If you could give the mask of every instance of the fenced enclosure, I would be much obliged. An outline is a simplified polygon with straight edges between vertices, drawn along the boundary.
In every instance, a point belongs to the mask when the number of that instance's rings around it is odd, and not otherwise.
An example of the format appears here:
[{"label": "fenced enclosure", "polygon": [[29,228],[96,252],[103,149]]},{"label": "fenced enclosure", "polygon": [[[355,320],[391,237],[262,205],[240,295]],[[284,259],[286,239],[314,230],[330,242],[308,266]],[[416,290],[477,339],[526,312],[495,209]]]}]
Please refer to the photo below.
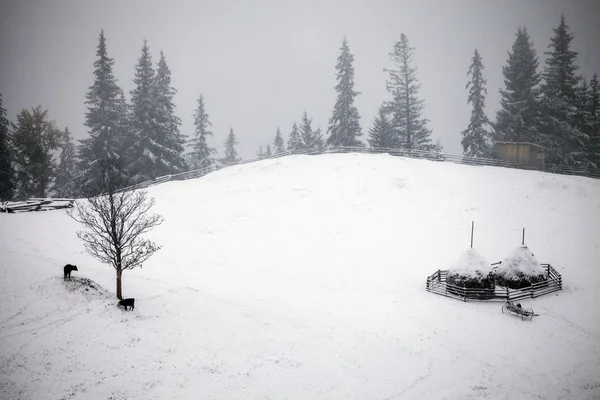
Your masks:
[{"label": "fenced enclosure", "polygon": [[546,271],[546,280],[532,284],[528,287],[519,289],[511,289],[507,287],[494,286],[493,288],[467,288],[454,285],[447,282],[449,270],[438,270],[426,279],[426,290],[433,293],[463,301],[502,301],[507,300],[512,301],[536,297],[562,290],[562,276],[549,264],[540,264]]},{"label": "fenced enclosure", "polygon": [[31,198],[20,202],[8,202],[0,204],[0,212],[10,213],[32,211],[44,211],[68,208],[72,208],[75,199],[65,198]]}]

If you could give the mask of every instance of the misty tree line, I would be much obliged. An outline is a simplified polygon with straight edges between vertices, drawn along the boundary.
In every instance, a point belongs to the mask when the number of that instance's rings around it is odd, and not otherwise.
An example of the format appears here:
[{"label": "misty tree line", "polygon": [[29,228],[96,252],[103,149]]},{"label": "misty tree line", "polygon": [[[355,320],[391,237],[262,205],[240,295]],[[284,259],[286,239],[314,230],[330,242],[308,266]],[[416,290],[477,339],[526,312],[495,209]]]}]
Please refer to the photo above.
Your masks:
[{"label": "misty tree line", "polygon": [[[176,91],[171,85],[171,73],[163,52],[155,67],[146,41],[135,69],[134,87],[128,103],[112,72],[114,60],[108,56],[103,30],[99,37],[93,84],[86,95],[87,109],[85,123],[89,136],[75,145],[68,129],[60,130],[40,106],[21,111],[16,122],[8,122],[0,97],[0,199],[5,200],[15,198],[44,197],[50,192],[58,196],[77,196],[100,189],[94,187],[100,166],[108,160],[118,161],[130,183],[138,183],[162,176],[210,166],[216,162],[231,163],[239,160],[236,148],[238,141],[232,127],[224,144],[224,157],[219,159],[207,140],[213,134],[203,95],[199,95],[194,116],[194,131],[188,138],[180,132],[181,121],[176,115],[173,100]],[[540,72],[537,54],[526,28],[519,29],[503,70],[504,88],[500,89],[501,101],[494,123],[485,114],[486,81],[482,56],[476,48],[467,73],[467,101],[472,107],[469,125],[461,133],[464,155],[476,157],[494,157],[494,143],[499,141],[532,142],[548,147],[548,162],[598,169],[600,165],[600,100],[597,73],[589,80],[577,74],[576,53],[569,47],[574,36],[570,31],[563,14],[551,40],[544,67]],[[432,143],[428,120],[422,116],[425,101],[419,97],[419,85],[414,64],[414,50],[404,32],[390,54],[392,68],[384,70],[388,75],[385,85],[391,97],[381,105],[367,138],[368,146],[379,147],[441,151],[441,144]],[[298,122],[293,122],[286,143],[278,127],[272,145],[259,146],[258,155],[278,154],[287,150],[321,149],[331,146],[366,146],[360,139],[363,134],[355,99],[360,93],[354,90],[354,58],[344,37],[336,64],[337,96],[325,137],[320,128],[314,128],[306,110]],[[60,149],[58,163],[52,155]]]}]

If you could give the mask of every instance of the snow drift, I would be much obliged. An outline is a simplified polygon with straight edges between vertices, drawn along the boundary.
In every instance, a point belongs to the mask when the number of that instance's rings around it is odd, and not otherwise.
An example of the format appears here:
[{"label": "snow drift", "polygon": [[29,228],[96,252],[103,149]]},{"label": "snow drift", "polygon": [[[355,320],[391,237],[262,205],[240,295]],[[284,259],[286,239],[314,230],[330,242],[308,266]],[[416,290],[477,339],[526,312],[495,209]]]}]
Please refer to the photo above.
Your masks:
[{"label": "snow drift", "polygon": [[[600,259],[600,183],[593,179],[490,167],[474,167],[380,155],[332,155],[294,156],[226,168],[196,180],[164,183],[148,189],[165,221],[148,236],[164,247],[140,269],[124,273],[123,295],[136,298],[135,311],[125,312],[116,308],[114,271],[90,257],[76,237],[77,224],[60,211],[0,215],[0,399],[218,399],[229,398],[348,399],[565,398],[592,399],[600,397],[600,277],[596,260]],[[465,303],[427,293],[424,279],[435,270],[448,268],[469,242],[472,219],[479,226],[474,243],[487,260],[502,260],[520,243],[522,226],[528,227],[528,243],[542,262],[550,262],[563,276],[564,291],[521,303],[541,314],[529,322],[503,314],[499,303]],[[67,262],[79,266],[72,282],[63,282],[61,269]]]}]

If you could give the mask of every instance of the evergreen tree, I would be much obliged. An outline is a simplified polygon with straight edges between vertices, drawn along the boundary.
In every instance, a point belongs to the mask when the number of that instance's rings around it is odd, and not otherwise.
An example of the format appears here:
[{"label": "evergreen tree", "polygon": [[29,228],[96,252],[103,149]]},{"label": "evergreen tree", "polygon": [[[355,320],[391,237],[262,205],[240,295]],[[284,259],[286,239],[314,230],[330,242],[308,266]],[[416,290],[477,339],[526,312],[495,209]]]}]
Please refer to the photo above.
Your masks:
[{"label": "evergreen tree", "polygon": [[195,129],[194,136],[189,142],[192,148],[191,158],[192,168],[196,169],[205,168],[211,166],[214,162],[212,155],[216,153],[215,149],[209,147],[207,141],[207,136],[213,136],[213,133],[209,130],[212,125],[209,119],[209,115],[206,111],[203,95],[200,95],[197,101],[198,105],[194,115],[194,123]]},{"label": "evergreen tree", "polygon": [[467,75],[471,77],[466,87],[469,91],[468,102],[472,104],[473,108],[468,128],[462,132],[463,138],[461,142],[463,146],[463,154],[472,157],[483,157],[491,155],[490,133],[488,128],[490,124],[488,119],[484,111],[486,90],[485,85],[487,81],[483,77],[482,72],[484,68],[481,56],[476,48],[472,59],[472,63],[468,70]]},{"label": "evergreen tree", "polygon": [[292,130],[290,134],[287,146],[287,149],[290,151],[300,150],[304,148],[304,147],[298,126],[296,122],[294,122],[293,125]]},{"label": "evergreen tree", "polygon": [[222,160],[223,162],[228,164],[233,163],[240,161],[241,160],[237,157],[238,155],[235,146],[239,144],[234,133],[233,128],[230,128],[230,132],[226,140],[224,145],[225,149],[225,156]]},{"label": "evergreen tree", "polygon": [[279,154],[284,152],[285,150],[284,143],[279,127],[277,129],[276,136],[275,136],[273,149],[275,154]]},{"label": "evergreen tree", "polygon": [[585,108],[588,114],[588,130],[586,133],[589,137],[587,149],[588,148],[587,160],[590,167],[596,170],[600,170],[600,90],[597,73],[596,75],[595,73],[588,87],[588,94]]},{"label": "evergreen tree", "polygon": [[159,173],[172,174],[183,172],[185,169],[185,163],[183,155],[184,147],[186,141],[184,136],[180,132],[179,128],[181,124],[181,120],[175,115],[175,106],[173,102],[173,98],[177,91],[171,85],[171,72],[167,64],[166,59],[161,50],[155,77],[154,88],[154,96],[158,113],[158,122],[161,127],[158,138],[158,143],[164,147],[161,152],[162,158],[162,168],[159,167]]},{"label": "evergreen tree", "polygon": [[542,94],[542,109],[543,113],[542,126],[546,145],[556,151],[553,155],[555,157],[554,161],[571,165],[580,165],[584,162],[588,137],[579,127],[578,116],[578,85],[581,79],[576,73],[578,67],[575,63],[578,53],[570,49],[570,44],[574,37],[569,31],[565,16],[561,15],[560,25],[553,29],[554,35],[549,46],[551,50],[545,53],[548,57],[545,62],[545,67],[543,75]]},{"label": "evergreen tree", "polygon": [[358,138],[362,134],[359,122],[360,117],[354,103],[354,99],[359,93],[354,90],[354,66],[353,68],[354,57],[351,53],[345,36],[342,43],[341,52],[336,66],[338,83],[335,88],[338,93],[337,99],[332,116],[329,121],[328,133],[330,134],[326,142],[327,146],[365,146]]},{"label": "evergreen tree", "polygon": [[268,156],[272,156],[272,153],[271,146],[268,144],[266,148],[266,150],[265,155]]},{"label": "evergreen tree", "polygon": [[87,111],[85,117],[85,125],[88,129],[89,138],[80,140],[79,153],[79,166],[80,174],[77,181],[78,188],[89,188],[96,180],[101,162],[106,159],[120,159],[126,155],[126,130],[127,124],[123,124],[127,117],[124,103],[123,92],[118,86],[112,70],[114,63],[114,59],[108,57],[105,37],[102,29],[97,50],[97,59],[94,64],[94,82],[86,96]]},{"label": "evergreen tree", "polygon": [[394,46],[394,52],[390,54],[392,60],[395,64],[396,69],[388,70],[390,77],[387,83],[387,88],[393,96],[393,100],[388,105],[392,115],[392,124],[398,138],[400,147],[412,150],[429,150],[433,148],[430,136],[431,130],[427,128],[428,120],[421,116],[424,106],[424,101],[418,98],[418,92],[420,85],[416,77],[416,68],[411,66],[413,60],[414,48],[410,47],[407,36],[402,32],[400,39]]},{"label": "evergreen tree", "polygon": [[22,199],[33,196],[42,198],[46,196],[55,173],[55,164],[52,153],[59,147],[61,132],[55,125],[54,121],[49,120],[47,111],[38,106],[31,111],[24,109],[17,117],[17,124],[12,123],[11,141],[15,150],[15,168],[17,176],[17,197]]},{"label": "evergreen tree", "polygon": [[73,197],[76,193],[75,187],[76,165],[76,148],[72,141],[69,129],[65,127],[65,131],[61,134],[61,150],[60,161],[58,166],[54,188],[58,197]]},{"label": "evergreen tree", "polygon": [[259,144],[257,154],[258,157],[262,157],[265,156],[265,152],[261,144],[260,146]]},{"label": "evergreen tree", "polygon": [[131,126],[136,137],[136,141],[133,148],[134,159],[130,166],[130,172],[134,182],[142,182],[162,176],[181,172],[185,170],[184,159],[182,155],[184,139],[179,132],[179,119],[174,116],[174,109],[172,98],[175,91],[170,85],[170,72],[162,56],[156,74],[152,65],[152,58],[146,41],[143,42],[142,52],[136,67],[134,81],[136,86],[131,92],[132,111],[131,116]]},{"label": "evergreen tree", "polygon": [[322,149],[324,146],[324,142],[322,136],[320,128],[315,131],[314,132],[311,126],[313,119],[309,119],[306,110],[303,115],[300,127],[300,136],[303,149]]},{"label": "evergreen tree", "polygon": [[371,148],[394,148],[398,147],[397,136],[394,131],[389,117],[387,111],[387,107],[384,105],[379,108],[378,116],[375,118],[373,127],[369,132],[369,137],[368,142]]},{"label": "evergreen tree", "polygon": [[0,201],[7,201],[12,199],[15,187],[12,154],[9,134],[9,122],[6,116],[6,111],[3,107],[3,99],[0,93]]},{"label": "evergreen tree", "polygon": [[528,141],[540,144],[540,140],[538,128],[539,122],[539,89],[540,75],[537,71],[539,61],[526,28],[519,28],[516,34],[516,39],[509,54],[507,62],[503,69],[505,88],[500,90],[501,98],[500,108],[497,112],[494,127],[494,140],[499,141],[521,142]]}]

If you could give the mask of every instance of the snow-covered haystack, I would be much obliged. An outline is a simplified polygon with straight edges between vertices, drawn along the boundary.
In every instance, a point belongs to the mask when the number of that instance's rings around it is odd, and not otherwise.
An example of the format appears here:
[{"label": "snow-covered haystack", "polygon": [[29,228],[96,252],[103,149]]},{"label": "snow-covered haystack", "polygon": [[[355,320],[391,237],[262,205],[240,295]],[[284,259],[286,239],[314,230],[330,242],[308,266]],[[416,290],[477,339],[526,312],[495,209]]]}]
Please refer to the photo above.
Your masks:
[{"label": "snow-covered haystack", "polygon": [[501,286],[505,286],[514,289],[518,289],[528,287],[532,284],[540,282],[547,281],[547,277],[544,269],[538,262],[529,248],[523,245],[519,247],[500,264],[496,271],[496,283]]},{"label": "snow-covered haystack", "polygon": [[[470,248],[462,254],[456,263],[448,270],[447,283],[456,286],[464,288],[481,289],[489,289],[474,293],[472,297],[477,298],[488,298],[492,296],[494,292],[495,285],[493,277],[491,273],[492,269],[491,265],[486,261],[482,255],[472,248]],[[452,292],[451,288],[447,289]]]}]

